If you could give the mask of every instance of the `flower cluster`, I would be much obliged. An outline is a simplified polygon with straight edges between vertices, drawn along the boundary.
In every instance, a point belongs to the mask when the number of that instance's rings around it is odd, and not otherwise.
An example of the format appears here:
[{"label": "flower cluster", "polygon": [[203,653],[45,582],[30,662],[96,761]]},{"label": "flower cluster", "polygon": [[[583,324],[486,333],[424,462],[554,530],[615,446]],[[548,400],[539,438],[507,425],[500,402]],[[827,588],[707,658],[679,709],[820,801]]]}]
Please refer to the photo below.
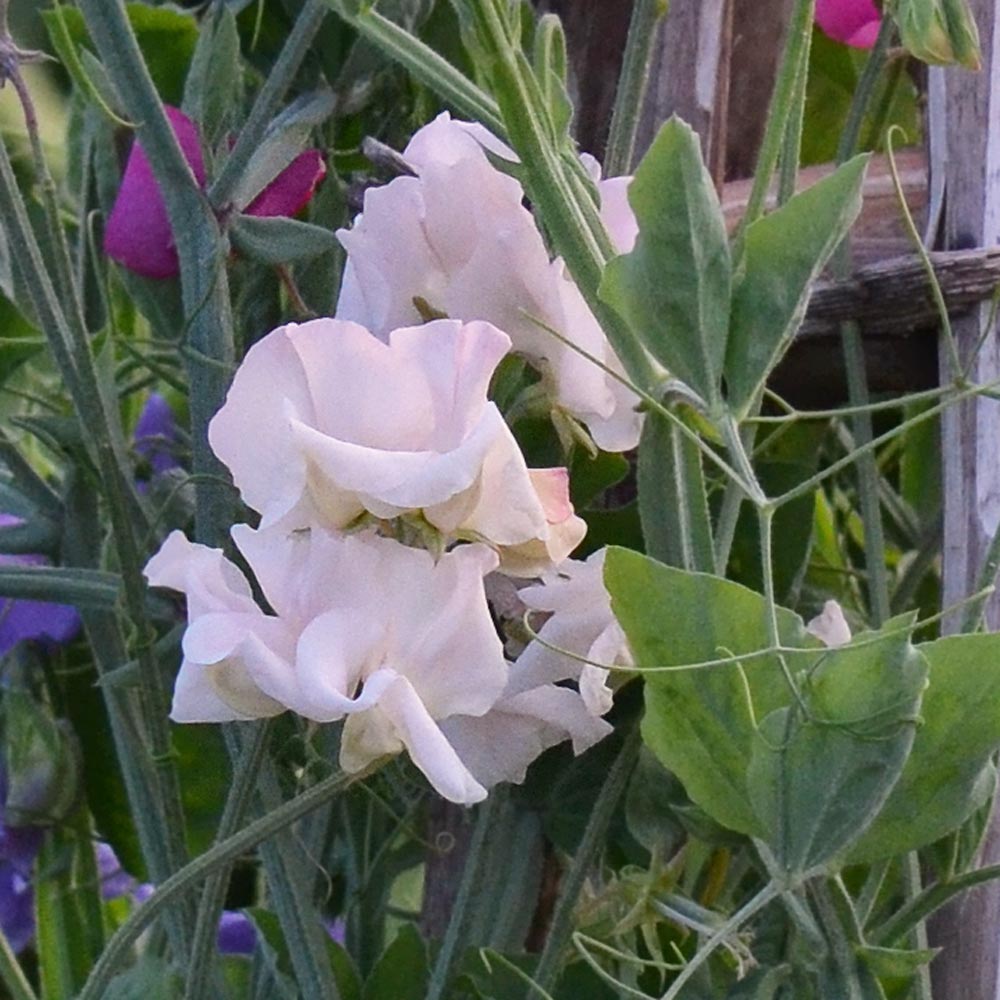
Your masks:
[{"label": "flower cluster", "polygon": [[[362,324],[384,340],[394,328],[419,321],[430,314],[491,322],[508,334],[516,351],[538,368],[553,405],[585,425],[598,446],[607,451],[625,451],[637,445],[641,423],[633,391],[549,331],[553,331],[619,374],[623,367],[560,259],[551,260],[530,211],[524,205],[525,191],[515,178],[493,166],[490,154],[513,162],[514,154],[478,125],[456,122],[445,112],[415,134],[402,155],[415,173],[366,192],[363,211],[351,228],[337,233],[349,255],[336,314]],[[601,201],[601,217],[620,252],[632,250],[638,226],[625,196],[628,177],[600,181],[596,163],[588,161]]]},{"label": "flower cluster", "polygon": [[[546,334],[530,318],[534,314],[616,368],[618,361],[560,261],[550,261],[517,182],[491,165],[486,152],[511,155],[481,129],[441,117],[416,135],[404,154],[417,173],[370,192],[354,229],[339,233],[350,254],[337,317],[280,327],[250,348],[209,431],[209,445],[230,470],[243,499],[260,517],[258,526],[235,525],[231,536],[268,606],[262,608],[246,575],[221,552],[172,533],[145,569],[150,584],[185,593],[189,620],[171,713],[176,722],[214,722],[269,717],[288,710],[320,723],[344,721],[340,766],[353,774],[404,750],[442,796],[459,803],[479,802],[496,782],[523,780],[527,767],[544,749],[569,738],[578,754],[607,734],[611,695],[604,670],[582,665],[573,654],[624,664],[631,662],[601,582],[601,554],[582,564],[568,559],[586,531],[572,507],[566,468],[530,469],[503,416],[487,393],[498,363],[513,349],[537,365],[559,408],[585,423],[598,442],[617,449],[635,445],[640,424],[633,403],[604,372]],[[490,574],[540,581],[522,591],[527,606],[550,613],[539,639],[509,663],[488,602],[485,581]],[[634,241],[635,227],[619,181],[601,182],[603,209],[620,246]]]}]

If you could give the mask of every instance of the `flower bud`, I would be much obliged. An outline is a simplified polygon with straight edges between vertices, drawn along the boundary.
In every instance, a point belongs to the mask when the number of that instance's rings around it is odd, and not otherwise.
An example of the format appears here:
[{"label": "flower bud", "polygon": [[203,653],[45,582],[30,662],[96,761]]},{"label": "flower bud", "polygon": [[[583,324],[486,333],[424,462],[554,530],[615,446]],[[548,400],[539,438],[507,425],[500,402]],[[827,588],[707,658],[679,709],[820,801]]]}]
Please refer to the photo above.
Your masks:
[{"label": "flower bud", "polygon": [[957,64],[977,71],[981,65],[978,30],[966,0],[899,0],[895,13],[903,46],[912,54],[926,63],[937,65]]},{"label": "flower bud", "polygon": [[3,693],[4,709],[4,756],[6,767],[6,798],[4,804],[4,822],[13,826],[49,823],[65,818],[73,809],[77,801],[81,782],[80,752],[74,734],[67,724],[55,719],[47,708],[22,691],[8,690]]}]

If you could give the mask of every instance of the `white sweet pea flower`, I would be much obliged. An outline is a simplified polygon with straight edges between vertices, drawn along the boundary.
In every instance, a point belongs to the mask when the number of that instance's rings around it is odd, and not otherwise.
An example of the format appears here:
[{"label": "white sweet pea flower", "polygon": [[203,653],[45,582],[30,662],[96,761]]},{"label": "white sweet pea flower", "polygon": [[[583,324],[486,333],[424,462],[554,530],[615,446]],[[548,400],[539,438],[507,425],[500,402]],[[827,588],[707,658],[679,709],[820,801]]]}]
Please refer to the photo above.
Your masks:
[{"label": "white sweet pea flower", "polygon": [[279,328],[253,346],[237,372],[226,401],[209,426],[209,443],[229,469],[247,504],[262,514],[262,525],[295,529],[317,523],[338,530],[350,527],[366,513],[382,520],[419,515],[446,539],[483,540],[498,549],[505,572],[532,576],[562,561],[581,540],[587,528],[570,505],[566,470],[528,470],[519,448],[497,407],[486,398],[491,373],[511,345],[508,337],[489,323],[439,320],[421,326],[394,330],[385,343],[357,324],[341,320],[321,319]]},{"label": "white sweet pea flower", "polygon": [[351,774],[404,749],[441,795],[459,804],[480,801],[487,793],[441,728],[448,719],[484,717],[507,691],[509,672],[485,599],[483,577],[497,565],[496,554],[483,545],[462,545],[436,560],[428,553],[370,533],[338,536],[318,528],[306,531],[256,530],[240,524],[231,532],[275,614],[264,614],[251,599],[249,586],[238,569],[218,551],[188,542],[180,532],[172,533],[145,569],[148,582],[187,594],[189,625],[183,640],[184,657],[175,687],[171,718],[181,722],[212,722],[272,715],[287,709],[321,723],[345,718],[340,765]]},{"label": "white sweet pea flower", "polygon": [[806,632],[816,637],[828,647],[833,648],[848,644],[852,637],[850,628],[845,618],[841,607],[837,601],[831,599],[825,603],[820,614],[809,621],[806,627]]},{"label": "white sweet pea flower", "polygon": [[511,679],[507,692],[489,712],[479,717],[453,716],[443,721],[441,727],[449,741],[479,783],[488,788],[500,782],[522,783],[529,765],[546,749],[570,739],[575,754],[580,754],[613,731],[610,724],[595,715],[582,694],[556,684],[542,684],[524,690],[519,663],[511,664]]},{"label": "white sweet pea flower", "polygon": [[611,708],[612,694],[607,684],[608,671],[598,666],[583,663],[550,647],[557,647],[588,660],[614,665],[631,666],[633,661],[625,636],[612,613],[610,599],[603,582],[603,568],[606,550],[602,549],[584,561],[568,560],[543,577],[541,584],[522,588],[518,595],[528,608],[551,613],[550,617],[538,631],[539,639],[532,640],[518,658],[511,682],[514,690],[521,691],[567,679],[577,680],[581,698],[592,716],[602,716]]},{"label": "white sweet pea flower", "polygon": [[[553,337],[539,323],[553,329],[619,373],[621,364],[560,260],[551,260],[530,212],[524,207],[521,183],[492,166],[485,150],[513,160],[513,154],[480,126],[453,121],[446,112],[416,133],[402,154],[418,175],[399,178],[365,193],[364,210],[351,227],[337,234],[349,254],[337,309],[338,317],[362,323],[383,339],[393,328],[419,321],[427,307],[456,319],[490,321],[510,335],[514,349],[540,369],[557,406],[586,424],[597,445],[607,450],[622,451],[637,445],[641,422],[637,397],[599,367]],[[599,184],[609,194],[605,214],[614,239],[623,249],[628,245],[627,201],[619,195],[619,180]]]}]

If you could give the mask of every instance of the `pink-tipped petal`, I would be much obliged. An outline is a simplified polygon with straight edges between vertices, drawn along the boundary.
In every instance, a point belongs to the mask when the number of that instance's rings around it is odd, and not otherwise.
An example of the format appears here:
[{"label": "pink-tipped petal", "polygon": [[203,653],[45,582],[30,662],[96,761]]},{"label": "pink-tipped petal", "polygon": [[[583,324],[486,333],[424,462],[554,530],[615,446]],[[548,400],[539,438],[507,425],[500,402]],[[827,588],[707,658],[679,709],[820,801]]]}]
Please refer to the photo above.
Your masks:
[{"label": "pink-tipped petal", "polygon": [[326,163],[321,152],[315,148],[303,152],[256,196],[245,211],[247,214],[261,217],[294,216],[308,204],[327,171]]},{"label": "pink-tipped petal", "polygon": [[[104,252],[127,269],[146,277],[161,279],[178,274],[179,264],[167,209],[147,156],[140,142],[136,141],[132,147],[116,200],[107,223],[104,239]],[[186,159],[199,185],[204,185],[205,172],[197,126],[177,108],[165,106],[166,113]]]}]

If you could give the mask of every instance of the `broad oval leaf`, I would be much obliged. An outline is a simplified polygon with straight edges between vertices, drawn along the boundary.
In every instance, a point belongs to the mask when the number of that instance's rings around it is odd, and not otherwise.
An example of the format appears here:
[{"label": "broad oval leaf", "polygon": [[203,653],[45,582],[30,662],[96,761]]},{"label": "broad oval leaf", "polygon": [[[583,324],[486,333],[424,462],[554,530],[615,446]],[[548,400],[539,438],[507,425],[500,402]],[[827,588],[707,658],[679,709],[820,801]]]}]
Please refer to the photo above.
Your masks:
[{"label": "broad oval leaf", "polygon": [[240,215],[233,220],[229,231],[234,247],[251,258],[267,264],[282,264],[315,257],[326,252],[338,250],[340,245],[333,231],[306,222],[284,217],[260,217],[249,215]]},{"label": "broad oval leaf", "polygon": [[[746,774],[756,736],[756,720],[789,702],[790,692],[774,656],[762,656],[736,663],[691,670],[644,673],[646,711],[642,725],[643,739],[660,761],[681,780],[690,798],[717,822],[740,833],[762,836],[766,832],[749,799]],[[632,551],[610,547],[605,564],[605,580],[615,614],[627,636],[638,667],[659,667],[701,663],[734,655],[755,653],[768,647],[767,603],[761,595],[718,577],[675,569]],[[801,619],[790,611],[778,608],[778,627],[784,645],[803,646],[806,640]]]},{"label": "broad oval leaf", "polygon": [[786,351],[805,314],[813,283],[849,230],[861,210],[861,190],[869,155],[861,155],[846,163],[829,176],[789,200],[786,204],[746,227],[743,266],[733,296],[725,364],[728,404],[732,412],[743,416],[766,379]]},{"label": "broad oval leaf", "polygon": [[703,162],[698,139],[691,127],[674,117],[664,125],[637,169],[629,191],[629,200],[640,228],[634,250],[609,262],[600,287],[599,296],[624,318],[637,338],[656,359],[712,406],[720,404],[720,386],[729,327],[731,261],[723,214],[711,178]]},{"label": "broad oval leaf", "polygon": [[862,633],[850,645],[819,652],[815,668],[802,682],[803,704],[779,709],[762,720],[747,777],[751,799],[778,863],[788,872],[802,872],[830,861],[855,842],[872,822],[898,780],[912,746],[928,670],[927,660],[910,642],[909,632],[900,632],[899,618],[886,624],[884,633]]},{"label": "broad oval leaf", "polygon": [[849,855],[850,863],[865,862],[896,855],[929,844],[962,824],[982,802],[982,794],[993,790],[992,774],[983,774],[1000,743],[1000,634],[950,636],[917,647],[930,663],[929,683],[921,708],[922,720],[903,774],[875,822]]}]

